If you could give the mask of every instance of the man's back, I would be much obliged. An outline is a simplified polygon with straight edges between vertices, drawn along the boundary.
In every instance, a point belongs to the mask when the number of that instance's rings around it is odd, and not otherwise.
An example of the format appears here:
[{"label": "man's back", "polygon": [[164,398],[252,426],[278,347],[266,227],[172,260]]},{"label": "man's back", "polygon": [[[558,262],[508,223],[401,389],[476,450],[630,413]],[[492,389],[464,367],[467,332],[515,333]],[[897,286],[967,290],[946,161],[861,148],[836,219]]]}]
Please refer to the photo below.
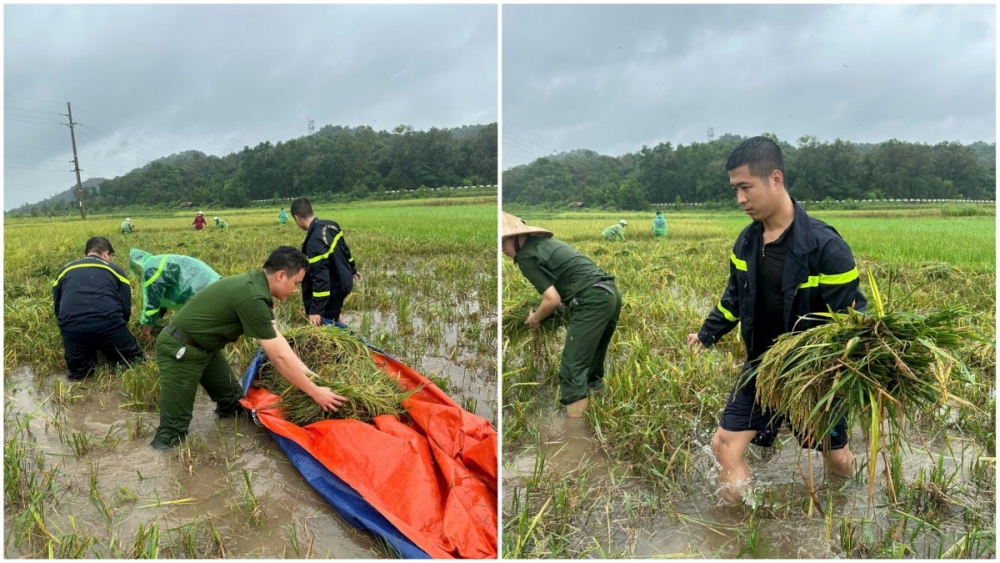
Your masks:
[{"label": "man's back", "polygon": [[131,302],[129,284],[125,271],[116,265],[96,257],[86,257],[67,264],[60,273],[53,285],[54,303],[59,327],[64,330],[88,330],[112,327],[125,324],[130,316]]},{"label": "man's back", "polygon": [[236,341],[238,337],[244,334],[251,337],[269,339],[275,337],[273,326],[273,302],[268,290],[267,279],[261,269],[220,279],[195,294],[170,321],[173,326],[209,350],[222,349],[226,343]]}]

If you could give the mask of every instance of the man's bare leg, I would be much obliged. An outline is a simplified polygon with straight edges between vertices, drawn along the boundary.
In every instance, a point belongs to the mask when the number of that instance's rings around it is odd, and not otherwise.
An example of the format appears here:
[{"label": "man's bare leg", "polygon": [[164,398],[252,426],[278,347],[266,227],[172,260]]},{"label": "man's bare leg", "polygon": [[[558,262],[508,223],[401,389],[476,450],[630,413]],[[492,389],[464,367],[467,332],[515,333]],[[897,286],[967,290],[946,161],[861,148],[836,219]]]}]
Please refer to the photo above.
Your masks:
[{"label": "man's bare leg", "polygon": [[823,452],[824,464],[826,469],[830,474],[845,478],[853,477],[856,469],[856,462],[853,454],[850,450],[848,445],[840,449],[827,452]]},{"label": "man's bare leg", "polygon": [[718,476],[719,494],[722,501],[728,504],[739,504],[742,500],[742,494],[749,484],[751,477],[750,468],[745,456],[745,452],[757,432],[752,430],[735,432],[718,427],[712,439],[712,447],[716,460],[720,467]]},{"label": "man's bare leg", "polygon": [[585,412],[589,403],[589,397],[585,397],[576,401],[566,405],[566,416],[570,418],[580,418]]}]

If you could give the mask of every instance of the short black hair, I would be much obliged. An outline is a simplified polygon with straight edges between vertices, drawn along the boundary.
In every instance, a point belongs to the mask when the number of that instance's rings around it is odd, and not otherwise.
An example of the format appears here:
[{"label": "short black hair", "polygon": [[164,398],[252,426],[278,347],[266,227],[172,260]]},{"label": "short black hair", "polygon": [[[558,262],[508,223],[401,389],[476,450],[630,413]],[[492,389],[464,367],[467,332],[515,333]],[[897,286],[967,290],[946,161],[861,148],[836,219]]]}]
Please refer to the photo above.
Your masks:
[{"label": "short black hair", "polygon": [[784,163],[780,148],[774,140],[763,136],[757,136],[746,139],[731,152],[726,163],[727,172],[747,164],[752,175],[766,180],[774,170],[779,170],[784,178]]},{"label": "short black hair", "polygon": [[299,271],[308,267],[308,260],[305,254],[293,247],[289,246],[280,246],[272,252],[265,262],[263,268],[268,275],[273,274],[279,270],[283,271],[289,276],[297,275]]},{"label": "short black hair", "polygon": [[299,198],[293,201],[290,207],[290,211],[293,216],[304,218],[308,218],[314,215],[313,209],[308,199],[303,197],[304,198]]},{"label": "short black hair", "polygon": [[113,255],[116,254],[108,238],[98,236],[88,239],[85,245],[85,255],[88,255],[93,252],[98,254],[102,254],[107,251]]}]

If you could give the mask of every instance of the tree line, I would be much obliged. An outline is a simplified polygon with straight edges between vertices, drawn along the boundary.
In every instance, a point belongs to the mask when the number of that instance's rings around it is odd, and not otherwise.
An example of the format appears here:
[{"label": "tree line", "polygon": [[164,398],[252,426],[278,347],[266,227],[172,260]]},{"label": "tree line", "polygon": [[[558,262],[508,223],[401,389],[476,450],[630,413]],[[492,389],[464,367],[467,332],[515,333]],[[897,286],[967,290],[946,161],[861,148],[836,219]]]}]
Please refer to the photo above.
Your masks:
[{"label": "tree line", "polygon": [[[609,207],[634,210],[646,209],[650,204],[732,202],[733,196],[725,166],[728,155],[745,137],[727,134],[709,142],[674,146],[668,142],[617,157],[602,155],[590,150],[580,150],[539,159],[503,172],[503,202],[529,205],[563,205],[579,201],[590,207]],[[794,146],[766,133],[781,146],[785,162],[786,185],[794,198],[805,201],[879,199],[994,199],[996,194],[995,144],[944,142],[934,145],[891,140],[875,144],[844,141],[820,142],[813,136],[802,136]]]},{"label": "tree line", "polygon": [[[159,159],[119,177],[92,182],[84,189],[87,211],[106,212],[119,208],[140,206],[174,207],[190,201],[196,206],[245,207],[253,200],[308,196],[319,200],[336,197],[362,198],[375,197],[390,190],[411,191],[422,187],[469,186],[497,183],[497,124],[469,125],[458,128],[418,131],[403,124],[390,131],[376,131],[369,126],[349,127],[327,125],[311,135],[275,144],[265,142],[222,157],[206,155],[198,151],[189,151]],[[75,198],[64,192],[44,202],[43,214],[77,213]],[[33,209],[37,215],[40,204],[29,204],[10,213],[27,214]]]}]

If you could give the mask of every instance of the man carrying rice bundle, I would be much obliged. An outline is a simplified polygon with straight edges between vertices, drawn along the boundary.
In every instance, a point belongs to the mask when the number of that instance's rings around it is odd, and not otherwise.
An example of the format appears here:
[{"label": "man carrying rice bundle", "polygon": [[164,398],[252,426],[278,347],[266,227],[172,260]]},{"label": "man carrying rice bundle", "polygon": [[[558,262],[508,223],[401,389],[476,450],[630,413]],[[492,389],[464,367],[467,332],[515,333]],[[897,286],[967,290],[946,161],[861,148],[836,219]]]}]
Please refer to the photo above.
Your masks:
[{"label": "man carrying rice bundle", "polygon": [[566,243],[553,238],[551,231],[526,225],[522,219],[503,212],[502,250],[505,255],[512,258],[522,273],[543,297],[538,309],[530,312],[525,324],[535,330],[563,301],[571,308],[571,314],[559,374],[560,387],[559,402],[566,407],[566,416],[579,418],[588,407],[590,390],[603,388],[604,364],[607,351],[622,309],[622,298],[614,283],[614,276],[602,270],[588,258]]},{"label": "man carrying rice bundle", "polygon": [[347,400],[326,387],[317,386],[311,378],[314,374],[298,357],[275,326],[273,299],[283,300],[293,293],[305,275],[309,260],[299,251],[287,245],[274,250],[260,269],[218,280],[195,294],[171,320],[156,341],[156,360],[160,373],[160,422],[151,445],[158,450],[176,446],[187,433],[192,416],[196,391],[200,384],[217,404],[216,414],[222,418],[235,416],[246,410],[239,402],[243,393],[238,377],[232,372],[224,350],[226,343],[234,342],[243,334],[257,340],[275,369],[293,385],[307,395],[325,411],[336,410]]},{"label": "man carrying rice bundle", "polygon": [[[739,204],[753,220],[738,237],[730,258],[728,284],[718,305],[708,316],[697,334],[688,334],[687,343],[698,350],[712,345],[739,324],[748,355],[743,370],[728,399],[712,441],[713,452],[720,467],[718,479],[722,501],[738,504],[752,476],[744,453],[751,443],[771,448],[784,419],[756,403],[754,371],[762,356],[782,333],[805,330],[817,324],[816,320],[802,318],[811,313],[865,309],[867,302],[859,290],[858,274],[851,250],[835,229],[808,215],[802,207],[789,196],[784,184],[784,167],[780,147],[768,137],[754,137],[743,142],[730,154],[726,167]],[[850,477],[855,469],[854,457],[848,446],[848,430],[845,416],[830,434],[818,443],[801,443],[808,447],[823,451],[825,467],[834,475]]]}]

